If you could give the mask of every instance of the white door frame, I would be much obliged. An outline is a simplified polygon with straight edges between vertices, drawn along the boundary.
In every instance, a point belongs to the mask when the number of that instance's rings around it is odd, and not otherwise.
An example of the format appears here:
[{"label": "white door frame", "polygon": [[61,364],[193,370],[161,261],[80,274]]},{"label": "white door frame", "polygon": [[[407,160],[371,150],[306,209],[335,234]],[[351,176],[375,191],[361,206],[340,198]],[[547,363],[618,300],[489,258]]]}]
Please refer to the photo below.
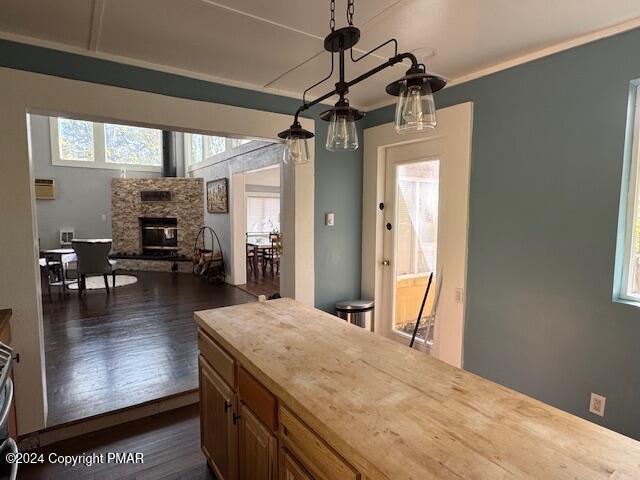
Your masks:
[{"label": "white door frame", "polygon": [[[277,168],[280,168],[281,178],[282,176],[282,164],[278,165],[272,165],[255,169],[243,170],[232,174],[231,186],[229,194],[231,208],[230,212],[231,216],[231,236],[233,240],[231,246],[231,261],[232,267],[229,283],[236,285],[243,285],[247,283],[246,266],[246,214],[247,216],[246,198],[248,195],[246,191],[246,174]],[[283,211],[283,203],[282,195],[278,194],[281,200],[280,203],[281,211]],[[284,251],[280,262],[284,262]]]},{"label": "white door frame", "polygon": [[[391,123],[365,129],[364,134],[363,191],[362,260],[361,292],[363,297],[373,299],[378,304],[383,305],[383,238],[384,212],[378,207],[385,197],[386,160],[386,149],[393,146],[427,141],[441,136],[441,132],[446,131],[457,139],[454,152],[450,152],[448,157],[452,158],[470,173],[471,157],[471,142],[473,111],[473,104],[469,102],[438,110],[438,127],[430,132],[404,135],[400,135],[395,132]],[[375,316],[375,331],[401,342],[406,340],[385,330],[385,320],[379,314]],[[454,365],[462,366],[463,353],[461,344],[458,351],[449,358],[440,358]],[[466,196],[469,196],[469,178],[467,178]],[[466,286],[466,266],[464,276],[464,286]],[[468,216],[466,232],[468,236]]]},{"label": "white door frame", "polygon": [[[185,99],[0,67],[0,103],[2,107],[0,118],[0,223],[4,228],[1,242],[3,254],[0,259],[0,306],[14,309],[11,323],[14,348],[20,353],[20,362],[15,365],[15,383],[19,434],[22,435],[45,428],[47,411],[41,298],[33,172],[29,149],[26,113],[54,115],[64,112],[93,121],[119,121],[123,123],[179,131],[226,134],[230,132],[245,137],[277,140],[276,133],[290,127],[291,119],[289,115]],[[299,262],[295,253],[313,250],[314,192],[314,142],[310,139],[311,160],[308,164],[297,166],[284,166],[283,194],[287,200],[283,217],[283,230],[294,233],[283,237],[283,246],[290,261],[283,261],[281,289],[283,294],[314,305],[314,272],[313,257],[306,256]],[[300,118],[303,128],[314,132],[314,120]],[[305,248],[295,249],[298,242]]]},{"label": "white door frame", "polygon": [[246,214],[245,189],[245,172],[233,172],[230,183],[229,200],[230,206],[231,246],[230,244],[231,256],[230,283],[234,285],[242,285],[246,284],[246,240],[245,236]]}]

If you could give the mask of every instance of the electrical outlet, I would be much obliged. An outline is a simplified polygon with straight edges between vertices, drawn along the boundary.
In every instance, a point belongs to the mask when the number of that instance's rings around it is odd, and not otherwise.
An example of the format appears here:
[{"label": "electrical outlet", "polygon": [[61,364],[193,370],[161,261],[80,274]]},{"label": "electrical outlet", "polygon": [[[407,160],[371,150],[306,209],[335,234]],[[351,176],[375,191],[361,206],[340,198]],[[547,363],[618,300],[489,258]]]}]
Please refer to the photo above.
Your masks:
[{"label": "electrical outlet", "polygon": [[461,288],[456,288],[455,291],[455,302],[460,304],[464,303],[464,290]]},{"label": "electrical outlet", "polygon": [[106,214],[102,214],[101,216],[101,220],[104,221],[108,220],[107,219],[107,215]]},{"label": "electrical outlet", "polygon": [[600,395],[595,393],[591,393],[590,401],[589,412],[599,416],[604,417],[605,409],[606,397]]}]

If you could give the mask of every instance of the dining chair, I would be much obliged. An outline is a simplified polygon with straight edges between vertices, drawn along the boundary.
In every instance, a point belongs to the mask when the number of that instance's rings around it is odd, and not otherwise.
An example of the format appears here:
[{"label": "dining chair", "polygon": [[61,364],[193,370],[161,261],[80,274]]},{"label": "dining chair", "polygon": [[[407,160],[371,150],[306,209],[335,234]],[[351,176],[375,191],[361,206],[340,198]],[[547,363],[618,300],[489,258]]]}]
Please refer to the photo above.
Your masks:
[{"label": "dining chair", "polygon": [[39,264],[42,274],[46,278],[49,297],[51,295],[51,286],[61,286],[63,293],[65,290],[64,275],[64,271],[62,262],[50,256],[45,255],[44,257],[39,258]]},{"label": "dining chair", "polygon": [[103,241],[73,240],[72,245],[76,253],[77,257],[78,294],[81,295],[86,288],[86,275],[103,275],[106,290],[109,294],[108,274],[112,276],[113,287],[115,288],[117,262],[108,258],[112,245],[111,241]]},{"label": "dining chair", "polygon": [[256,272],[253,272],[256,255],[255,247],[247,242],[246,247],[246,253],[247,271],[247,275],[250,271],[254,273]]},{"label": "dining chair", "polygon": [[275,234],[271,233],[269,237],[271,243],[271,247],[265,248],[263,253],[262,266],[263,277],[266,273],[267,264],[271,267],[271,272],[272,278],[279,274],[280,260],[280,254],[282,247],[282,238],[281,234]]}]

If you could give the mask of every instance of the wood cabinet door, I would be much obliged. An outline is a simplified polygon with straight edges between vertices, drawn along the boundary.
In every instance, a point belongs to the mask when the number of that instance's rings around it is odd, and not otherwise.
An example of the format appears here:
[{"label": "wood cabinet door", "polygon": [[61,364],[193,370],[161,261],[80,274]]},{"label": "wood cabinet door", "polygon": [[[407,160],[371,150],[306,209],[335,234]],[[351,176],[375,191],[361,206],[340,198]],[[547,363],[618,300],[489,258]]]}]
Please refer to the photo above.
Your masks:
[{"label": "wood cabinet door", "polygon": [[236,420],[237,410],[237,395],[222,379],[205,360],[201,355],[199,359],[200,391],[201,432],[201,440],[202,448],[216,474],[220,480],[238,480],[238,441]]},{"label": "wood cabinet door", "polygon": [[280,480],[314,480],[299,464],[288,451],[282,450],[280,469]]},{"label": "wood cabinet door", "polygon": [[276,480],[277,464],[277,439],[257,418],[246,406],[241,403],[240,408],[239,439],[239,456],[240,462],[239,471],[241,480]]}]

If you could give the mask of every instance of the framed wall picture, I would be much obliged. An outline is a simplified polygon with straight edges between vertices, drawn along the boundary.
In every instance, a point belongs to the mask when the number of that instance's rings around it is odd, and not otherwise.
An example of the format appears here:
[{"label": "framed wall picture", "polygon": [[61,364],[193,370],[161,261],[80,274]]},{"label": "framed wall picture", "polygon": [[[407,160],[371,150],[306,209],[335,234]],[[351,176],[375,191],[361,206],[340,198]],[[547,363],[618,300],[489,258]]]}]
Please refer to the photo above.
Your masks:
[{"label": "framed wall picture", "polygon": [[210,213],[228,213],[228,182],[227,177],[206,182],[207,202],[207,211]]}]

